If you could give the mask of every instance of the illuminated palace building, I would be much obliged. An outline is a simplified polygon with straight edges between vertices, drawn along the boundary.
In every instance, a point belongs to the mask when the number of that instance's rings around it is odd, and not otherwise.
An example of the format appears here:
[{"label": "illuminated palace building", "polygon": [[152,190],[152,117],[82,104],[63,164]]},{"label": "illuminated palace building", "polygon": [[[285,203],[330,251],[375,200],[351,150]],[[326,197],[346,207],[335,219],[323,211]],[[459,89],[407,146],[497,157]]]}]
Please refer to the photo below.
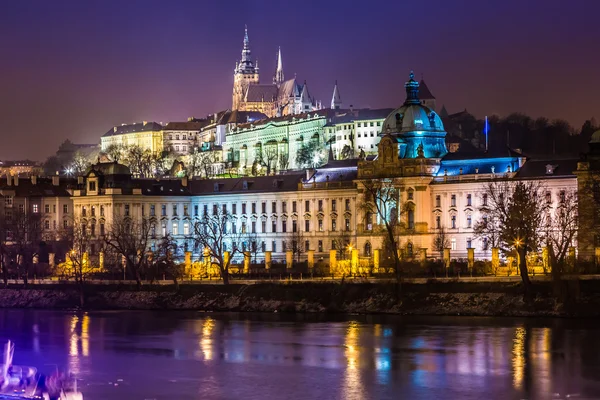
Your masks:
[{"label": "illuminated palace building", "polygon": [[[155,226],[153,231],[158,240],[162,234],[171,233],[188,249],[192,249],[192,225],[204,215],[222,209],[236,217],[230,230],[251,234],[260,255],[271,251],[274,260],[283,260],[292,246],[302,246],[304,259],[310,250],[316,258],[327,261],[331,253],[342,243],[359,252],[360,257],[371,260],[375,250],[383,248],[384,234],[381,219],[360,207],[365,202],[363,183],[373,179],[386,179],[395,187],[391,209],[407,211],[390,213],[386,218],[396,218],[399,223],[398,237],[403,257],[410,259],[421,257],[440,257],[433,244],[436,235],[442,228],[446,231],[452,258],[467,258],[467,248],[474,248],[476,259],[491,258],[489,246],[474,237],[473,229],[480,216],[480,208],[485,204],[484,183],[492,179],[523,180],[542,180],[547,188],[547,200],[556,203],[562,191],[577,189],[577,160],[550,161],[526,159],[524,155],[506,148],[468,152],[460,150],[448,153],[445,128],[439,115],[419,98],[419,84],[412,75],[405,85],[406,99],[400,107],[388,111],[382,120],[369,115],[359,123],[348,116],[348,121],[333,123],[335,110],[317,110],[297,117],[283,116],[250,126],[239,124],[236,132],[226,137],[225,148],[232,148],[230,136],[252,134],[256,143],[257,129],[269,129],[278,146],[283,147],[297,140],[281,132],[299,129],[294,134],[307,140],[311,132],[325,133],[332,129],[331,137],[339,134],[338,127],[346,125],[346,131],[366,135],[370,141],[373,130],[374,154],[343,160],[331,159],[322,167],[272,176],[206,179],[170,179],[156,180],[132,179],[126,167],[113,164],[98,164],[92,168],[72,198],[75,216],[85,218],[96,226],[110,223],[113,216],[126,214],[131,218],[150,218]],[[246,37],[244,57],[235,70],[248,75],[254,66],[248,63],[249,50]],[[240,95],[244,99],[252,86],[248,85]],[[303,124],[305,131],[294,127]],[[287,120],[287,128],[281,128]]]}]

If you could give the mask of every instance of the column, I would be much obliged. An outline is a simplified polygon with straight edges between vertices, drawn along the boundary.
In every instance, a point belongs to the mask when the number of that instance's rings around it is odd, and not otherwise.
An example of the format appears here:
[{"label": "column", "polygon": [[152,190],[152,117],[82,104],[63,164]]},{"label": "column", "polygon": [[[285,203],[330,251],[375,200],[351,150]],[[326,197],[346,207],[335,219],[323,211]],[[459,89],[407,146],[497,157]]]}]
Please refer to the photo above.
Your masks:
[{"label": "column", "polygon": [[495,276],[500,266],[499,254],[499,250],[497,247],[493,247],[495,248],[492,248],[492,261],[491,259],[492,266],[492,270],[494,273]]},{"label": "column", "polygon": [[[292,269],[293,265],[293,251],[291,250],[287,250],[286,253],[286,269]],[[300,245],[299,243],[298,245]]]},{"label": "column", "polygon": [[469,248],[467,249],[468,255],[468,268],[472,277],[473,274],[474,262],[474,248]]},{"label": "column", "polygon": [[[230,262],[230,253],[229,251],[225,251],[223,254],[223,268],[228,266]],[[210,274],[215,275],[220,274],[220,271],[213,271],[213,268],[210,268]],[[205,256],[205,260],[207,260],[208,267],[211,267],[209,258]],[[209,271],[209,269],[206,270]]]},{"label": "column", "polygon": [[548,247],[546,246],[542,248],[542,254],[543,268],[545,272],[550,270],[549,253]]},{"label": "column", "polygon": [[270,251],[265,251],[265,268],[266,270],[270,270],[271,269],[272,261],[272,252]]},{"label": "column", "polygon": [[568,249],[568,262],[569,268],[573,271],[575,267],[576,257],[576,251],[575,247],[571,246]]},{"label": "column", "polygon": [[193,276],[194,275],[192,269],[191,257],[192,253],[190,251],[186,251],[184,254],[184,263],[185,273],[187,273],[191,279]]},{"label": "column", "polygon": [[49,264],[50,268],[54,268],[55,266],[55,253],[49,253]]},{"label": "column", "polygon": [[313,250],[308,250],[307,253],[307,260],[308,268],[309,272],[312,272],[314,269],[314,255],[315,251]]},{"label": "column", "polygon": [[330,258],[329,256],[330,262],[330,274],[337,274],[337,250],[332,250],[334,249],[330,250]]},{"label": "column", "polygon": [[373,252],[373,273],[377,273],[379,272],[380,264],[380,249],[375,249]]},{"label": "column", "polygon": [[351,274],[354,275],[359,273],[358,250],[358,249],[353,248],[351,252]]},{"label": "column", "polygon": [[448,275],[448,273],[450,265],[450,248],[444,248],[443,254],[444,258],[444,264],[446,271],[446,275]]},{"label": "column", "polygon": [[420,251],[420,261],[423,266],[427,261],[427,248],[421,248]]},{"label": "column", "polygon": [[251,252],[249,251],[245,251],[243,252],[244,260],[243,269],[243,273],[247,274],[249,273],[251,258]]}]

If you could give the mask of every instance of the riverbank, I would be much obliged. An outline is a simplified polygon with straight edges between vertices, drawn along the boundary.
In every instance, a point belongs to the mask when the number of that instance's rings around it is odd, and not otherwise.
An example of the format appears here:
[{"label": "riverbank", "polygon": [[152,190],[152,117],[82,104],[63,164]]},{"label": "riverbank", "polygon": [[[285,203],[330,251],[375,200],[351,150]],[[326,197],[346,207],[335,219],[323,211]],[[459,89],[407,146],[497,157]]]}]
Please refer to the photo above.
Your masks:
[{"label": "riverbank", "polygon": [[[595,317],[600,316],[600,281],[586,281],[572,280],[565,283],[562,297],[565,301],[557,301],[550,282],[537,282],[534,287],[536,294],[533,304],[524,304],[520,284],[507,282],[466,283],[462,282],[431,282],[425,285],[403,284],[401,296],[397,296],[396,285],[389,283],[332,283],[302,282],[282,284],[266,283],[247,285],[181,285],[177,291],[174,286],[146,286],[139,290],[132,286],[120,285],[88,285],[85,292],[85,310],[185,310],[255,312],[342,313],[386,313],[410,315],[530,316],[552,316]],[[72,285],[40,286],[33,288],[12,287],[0,289],[0,308],[78,309],[80,303],[80,294]]]}]

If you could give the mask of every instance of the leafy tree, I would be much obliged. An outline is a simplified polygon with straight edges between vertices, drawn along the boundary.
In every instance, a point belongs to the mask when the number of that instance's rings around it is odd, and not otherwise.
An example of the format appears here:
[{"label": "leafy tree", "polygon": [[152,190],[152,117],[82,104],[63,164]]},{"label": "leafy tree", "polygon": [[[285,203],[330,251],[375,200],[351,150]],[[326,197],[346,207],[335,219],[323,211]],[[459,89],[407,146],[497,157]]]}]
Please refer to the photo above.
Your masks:
[{"label": "leafy tree", "polygon": [[297,166],[301,168],[305,168],[318,167],[324,164],[327,160],[327,154],[325,148],[316,140],[311,140],[307,143],[302,145],[298,150],[296,157],[296,162]]},{"label": "leafy tree", "polygon": [[78,176],[84,174],[91,164],[91,163],[81,152],[75,152],[72,163],[70,164],[70,168],[72,171],[72,173]]},{"label": "leafy tree", "polygon": [[505,249],[515,248],[519,256],[519,269],[523,284],[525,299],[531,301],[532,291],[527,266],[527,254],[539,247],[543,225],[548,207],[544,197],[545,191],[541,181],[519,181],[497,180],[484,184],[484,193],[487,197],[488,205],[481,208],[482,218],[492,221],[499,233],[499,241]]},{"label": "leafy tree", "polygon": [[136,145],[125,147],[122,162],[129,167],[131,172],[134,177],[147,178],[154,176],[153,169],[153,156],[151,151]]},{"label": "leafy tree", "polygon": [[345,145],[342,150],[340,154],[340,159],[342,160],[349,159],[354,157],[354,150],[349,145]]}]

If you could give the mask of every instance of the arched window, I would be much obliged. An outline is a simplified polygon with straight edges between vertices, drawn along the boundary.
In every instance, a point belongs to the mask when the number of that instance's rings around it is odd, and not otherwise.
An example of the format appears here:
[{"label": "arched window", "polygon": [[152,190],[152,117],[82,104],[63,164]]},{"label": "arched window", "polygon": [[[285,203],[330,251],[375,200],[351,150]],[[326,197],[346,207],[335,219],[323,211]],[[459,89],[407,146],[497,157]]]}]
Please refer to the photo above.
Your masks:
[{"label": "arched window", "polygon": [[372,252],[372,248],[370,242],[367,242],[364,247],[364,252],[365,256],[371,256]]}]

